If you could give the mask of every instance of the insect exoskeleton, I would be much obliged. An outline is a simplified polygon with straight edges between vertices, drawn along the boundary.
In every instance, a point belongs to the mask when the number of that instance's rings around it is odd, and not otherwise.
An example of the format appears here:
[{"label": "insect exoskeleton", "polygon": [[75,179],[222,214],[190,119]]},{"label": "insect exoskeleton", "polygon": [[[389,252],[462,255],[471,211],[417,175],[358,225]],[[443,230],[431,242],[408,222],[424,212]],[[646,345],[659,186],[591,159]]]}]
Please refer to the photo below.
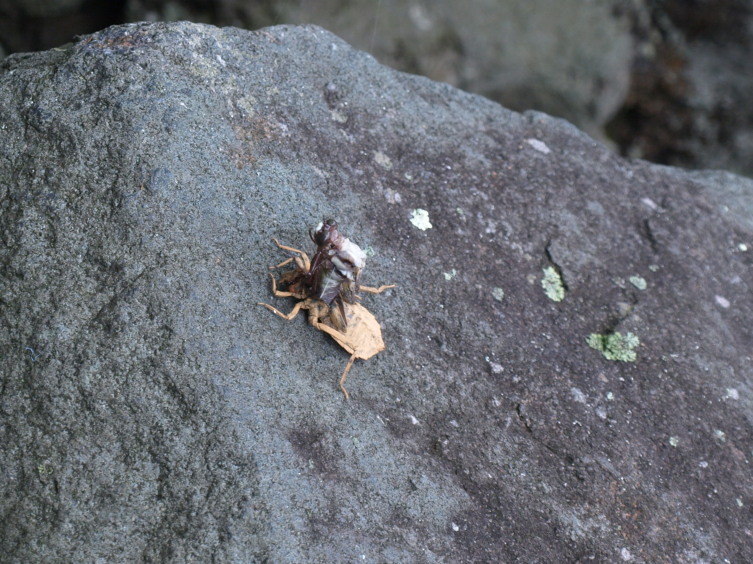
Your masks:
[{"label": "insect exoskeleton", "polygon": [[295,268],[282,274],[279,283],[285,290],[278,290],[278,282],[271,273],[273,294],[278,297],[294,297],[300,300],[288,315],[269,304],[257,302],[285,320],[291,320],[302,310],[308,310],[308,322],[317,329],[328,334],[351,355],[340,379],[340,387],[347,400],[349,395],[343,384],[355,359],[368,359],[386,348],[381,335],[381,328],[375,317],[359,303],[358,290],[378,294],[396,285],[383,285],[378,288],[360,286],[358,280],[365,263],[365,253],[340,233],[335,220],[325,220],[309,235],[318,248],[312,260],[303,251],[281,244],[274,238],[275,244],[282,250],[294,253],[292,257],[269,269],[279,268],[294,262]]}]

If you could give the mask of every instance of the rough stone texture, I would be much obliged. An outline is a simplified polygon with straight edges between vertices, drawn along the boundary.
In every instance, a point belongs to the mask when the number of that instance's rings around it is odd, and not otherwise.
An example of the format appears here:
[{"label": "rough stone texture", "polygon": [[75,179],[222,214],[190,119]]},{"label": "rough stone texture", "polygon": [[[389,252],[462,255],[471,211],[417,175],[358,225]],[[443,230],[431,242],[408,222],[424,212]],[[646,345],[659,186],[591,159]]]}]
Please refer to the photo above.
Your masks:
[{"label": "rough stone texture", "polygon": [[[392,71],[317,27],[274,27],[255,33],[182,23],[114,27],[65,49],[9,57],[0,64],[0,247],[1,471],[0,550],[9,562],[100,561],[633,562],[743,562],[753,560],[753,428],[751,267],[753,263],[753,182],[727,173],[690,173],[617,157],[566,122],[535,113],[521,115],[442,84]],[[344,402],[336,383],[348,355],[301,319],[285,322],[253,303],[264,300],[289,309],[293,300],[271,298],[266,266],[283,259],[270,238],[309,249],[307,229],[324,216],[337,217],[345,233],[371,253],[364,283],[400,285],[382,296],[364,296],[364,304],[381,320],[387,351],[354,366],[347,383],[353,400]],[[638,335],[635,363],[610,361],[586,343],[590,334]],[[552,267],[566,292],[559,303],[548,298],[540,281]],[[419,231],[409,220],[415,208],[427,209],[433,228]]]}]

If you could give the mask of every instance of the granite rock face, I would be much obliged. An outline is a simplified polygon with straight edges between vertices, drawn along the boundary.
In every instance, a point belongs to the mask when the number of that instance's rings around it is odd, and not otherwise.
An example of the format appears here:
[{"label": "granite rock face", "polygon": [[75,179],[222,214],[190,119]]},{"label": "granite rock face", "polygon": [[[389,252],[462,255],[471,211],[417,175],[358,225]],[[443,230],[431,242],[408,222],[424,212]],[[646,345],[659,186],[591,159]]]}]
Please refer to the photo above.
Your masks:
[{"label": "granite rock face", "polygon": [[[1,456],[0,547],[10,561],[364,561],[368,562],[743,561],[753,560],[753,394],[751,270],[753,263],[753,182],[729,174],[685,171],[621,159],[564,121],[533,113],[521,115],[442,84],[390,70],[318,27],[274,27],[255,32],[180,23],[114,26],[61,50],[9,57],[0,63],[0,252]],[[268,300],[287,312],[294,300],[271,297],[267,266],[285,258],[270,238],[311,251],[308,228],[328,216],[369,253],[364,284],[397,283],[398,288],[362,300],[381,322],[387,349],[368,361],[357,361],[347,381],[352,400],[345,403],[336,385],[348,354],[299,318],[287,323],[254,303]]]}]

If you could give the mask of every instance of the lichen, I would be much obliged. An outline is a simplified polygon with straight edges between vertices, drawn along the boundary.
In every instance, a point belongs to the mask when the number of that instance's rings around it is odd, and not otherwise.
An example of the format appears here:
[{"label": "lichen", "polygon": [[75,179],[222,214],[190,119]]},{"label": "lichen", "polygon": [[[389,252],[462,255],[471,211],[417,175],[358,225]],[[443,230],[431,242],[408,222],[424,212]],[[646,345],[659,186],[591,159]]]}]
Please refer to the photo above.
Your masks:
[{"label": "lichen", "polygon": [[414,210],[413,209],[410,221],[416,227],[421,230],[425,230],[430,229],[432,225],[429,219],[428,211],[420,208],[418,208]]},{"label": "lichen", "polygon": [[637,357],[634,349],[641,343],[637,336],[630,332],[623,335],[616,331],[615,333],[603,334],[592,333],[587,339],[588,346],[600,351],[606,359],[627,362],[634,362]]},{"label": "lichen", "polygon": [[542,270],[544,273],[544,278],[541,280],[541,284],[547,297],[556,302],[559,302],[563,300],[565,295],[565,290],[563,282],[560,275],[554,267],[550,266]]},{"label": "lichen", "polygon": [[629,277],[629,282],[639,290],[645,290],[647,287],[647,282],[643,277],[636,275]]}]

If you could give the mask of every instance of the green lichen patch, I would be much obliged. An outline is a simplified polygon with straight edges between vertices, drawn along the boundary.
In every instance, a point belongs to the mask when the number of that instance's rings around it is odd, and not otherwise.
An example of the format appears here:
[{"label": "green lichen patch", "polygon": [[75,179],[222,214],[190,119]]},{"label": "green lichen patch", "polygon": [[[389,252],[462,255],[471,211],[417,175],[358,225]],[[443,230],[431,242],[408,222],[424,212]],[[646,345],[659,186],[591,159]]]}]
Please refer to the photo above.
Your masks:
[{"label": "green lichen patch", "polygon": [[602,352],[603,356],[609,360],[613,360],[627,362],[634,362],[637,357],[634,349],[641,343],[635,334],[629,332],[624,335],[618,332],[609,334],[601,334],[593,333],[586,339],[589,346]]},{"label": "green lichen patch", "polygon": [[544,269],[543,268],[544,276],[540,283],[547,297],[556,302],[559,302],[563,300],[565,295],[565,289],[564,284],[560,275],[554,267],[550,266]]}]

